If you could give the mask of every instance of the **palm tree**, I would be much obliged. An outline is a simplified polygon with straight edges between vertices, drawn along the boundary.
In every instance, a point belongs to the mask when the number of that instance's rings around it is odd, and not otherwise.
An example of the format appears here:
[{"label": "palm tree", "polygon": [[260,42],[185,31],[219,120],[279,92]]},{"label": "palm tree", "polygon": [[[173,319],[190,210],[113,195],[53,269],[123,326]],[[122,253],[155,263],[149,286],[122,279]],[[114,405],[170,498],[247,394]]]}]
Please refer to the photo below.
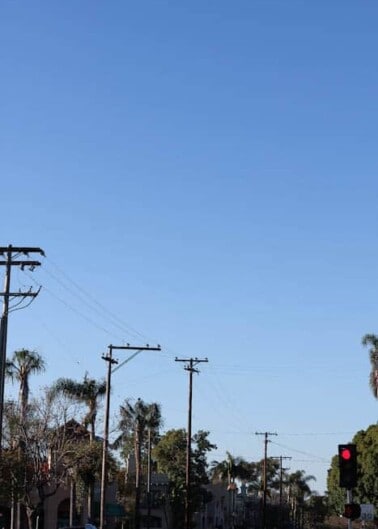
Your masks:
[{"label": "palm tree", "polygon": [[220,462],[214,460],[211,464],[210,475],[212,480],[229,484],[234,483],[236,478],[242,481],[248,481],[251,476],[251,470],[250,465],[244,458],[237,456],[233,456],[228,450],[226,453],[227,458]]},{"label": "palm tree", "polygon": [[78,382],[68,378],[61,378],[56,381],[51,390],[51,394],[56,394],[61,393],[78,402],[86,405],[88,410],[83,420],[83,423],[86,428],[90,427],[89,433],[91,442],[95,439],[95,429],[96,421],[99,405],[99,401],[104,398],[106,391],[106,381],[89,378],[87,373],[86,373],[82,382]]},{"label": "palm tree", "polygon": [[139,529],[140,525],[140,521],[139,510],[141,494],[141,469],[142,449],[146,439],[146,435],[148,431],[152,432],[156,434],[162,422],[160,405],[156,403],[145,403],[142,399],[138,398],[134,407],[128,398],[120,408],[120,415],[119,428],[122,432],[119,438],[115,441],[114,446],[118,447],[126,444],[132,436],[133,440],[135,460],[135,529]]},{"label": "palm tree", "polygon": [[289,495],[288,501],[291,509],[294,524],[296,524],[298,516],[298,507],[302,506],[306,498],[311,497],[312,492],[308,482],[317,479],[311,475],[306,476],[304,470],[299,470],[287,476],[287,481],[288,485]]},{"label": "palm tree", "polygon": [[[54,396],[60,393],[78,402],[86,405],[88,410],[83,420],[83,424],[86,428],[90,427],[89,434],[91,443],[95,442],[96,421],[99,405],[99,401],[104,398],[106,391],[106,381],[89,378],[86,372],[82,383],[68,378],[61,378],[57,380],[50,390],[50,396]],[[92,518],[92,511],[94,492],[94,476],[91,476],[87,484],[88,488],[87,509],[89,518]]]},{"label": "palm tree", "polygon": [[[37,352],[23,348],[19,350],[14,351],[11,359],[6,359],[5,370],[5,376],[11,379],[12,382],[17,381],[19,384],[19,395],[18,399],[20,410],[20,421],[21,425],[25,424],[29,401],[30,389],[29,381],[32,374],[37,374],[43,372],[45,369],[45,362],[41,355]],[[24,445],[19,438],[16,441],[19,450],[24,451],[25,449]],[[13,497],[11,507],[13,524],[14,524],[15,500]]]},{"label": "palm tree", "polygon": [[288,482],[291,489],[291,493],[298,499],[302,500],[306,499],[306,497],[310,496],[312,492],[308,482],[317,479],[312,475],[306,475],[304,470],[299,470],[288,475]]},{"label": "palm tree", "polygon": [[362,339],[362,346],[370,346],[369,353],[371,365],[371,369],[369,381],[371,389],[375,398],[378,398],[378,336],[373,334],[366,334]]},{"label": "palm tree", "polygon": [[251,474],[252,468],[251,464],[241,457],[234,457],[228,450],[226,453],[226,459],[220,462],[216,461],[212,461],[210,472],[211,481],[216,482],[227,483],[228,497],[228,514],[230,525],[234,528],[234,523],[235,505],[237,489],[236,480],[239,480],[245,483],[252,479],[252,475]]},{"label": "palm tree", "polygon": [[5,375],[13,381],[19,381],[19,403],[21,415],[21,422],[24,422],[26,415],[29,400],[30,388],[29,383],[30,375],[40,373],[45,371],[45,363],[41,355],[35,351],[33,351],[26,349],[15,350],[11,359],[6,361],[5,370]]}]

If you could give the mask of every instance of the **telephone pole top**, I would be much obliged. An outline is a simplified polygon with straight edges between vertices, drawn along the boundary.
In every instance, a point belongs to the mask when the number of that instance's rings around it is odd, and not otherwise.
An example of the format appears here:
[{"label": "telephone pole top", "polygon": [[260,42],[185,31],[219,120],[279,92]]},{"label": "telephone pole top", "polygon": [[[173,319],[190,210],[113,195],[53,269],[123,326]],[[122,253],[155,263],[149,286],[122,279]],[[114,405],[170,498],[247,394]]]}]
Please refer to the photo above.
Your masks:
[{"label": "telephone pole top", "polygon": [[186,364],[183,368],[189,372],[189,392],[188,415],[187,441],[186,462],[186,489],[185,512],[185,529],[190,529],[191,525],[191,448],[192,426],[192,381],[193,373],[199,373],[199,370],[195,368],[198,363],[209,362],[207,358],[202,359],[196,358],[182,358],[180,359],[176,357],[175,362],[183,362]]},{"label": "telephone pole top", "polygon": [[14,307],[10,306],[12,298],[22,298],[16,304],[18,309],[23,308],[19,306],[25,299],[30,298],[30,302],[37,297],[40,289],[34,293],[31,288],[27,292],[23,291],[11,292],[10,288],[11,274],[12,267],[17,266],[22,270],[28,268],[31,272],[37,267],[41,265],[40,261],[30,259],[29,254],[38,254],[45,256],[44,251],[38,247],[22,247],[9,245],[0,247],[0,261],[0,266],[5,266],[4,290],[0,295],[3,299],[3,307],[0,325],[0,452],[2,447],[3,419],[4,398],[5,378],[5,372],[7,345],[8,321],[8,316]]},{"label": "telephone pole top", "polygon": [[263,478],[263,508],[262,525],[262,529],[266,529],[266,511],[267,489],[267,446],[269,441],[268,438],[270,436],[277,436],[277,433],[269,432],[255,432],[255,435],[264,435],[264,455]]},{"label": "telephone pole top", "polygon": [[[112,373],[143,351],[161,351],[160,345],[153,347],[149,346],[148,344],[144,346],[133,346],[129,344],[118,346],[110,344],[108,347],[108,354],[103,354],[102,357],[108,364],[106,386],[105,419],[102,458],[101,486],[100,495],[100,529],[104,529],[105,525],[106,525],[105,520],[106,511],[105,507],[107,478],[107,456],[108,450],[109,428],[110,402],[111,378]],[[135,352],[113,369],[112,367],[119,362],[113,358],[113,350],[128,350]],[[136,525],[139,525],[139,513],[135,512],[135,517]]]}]

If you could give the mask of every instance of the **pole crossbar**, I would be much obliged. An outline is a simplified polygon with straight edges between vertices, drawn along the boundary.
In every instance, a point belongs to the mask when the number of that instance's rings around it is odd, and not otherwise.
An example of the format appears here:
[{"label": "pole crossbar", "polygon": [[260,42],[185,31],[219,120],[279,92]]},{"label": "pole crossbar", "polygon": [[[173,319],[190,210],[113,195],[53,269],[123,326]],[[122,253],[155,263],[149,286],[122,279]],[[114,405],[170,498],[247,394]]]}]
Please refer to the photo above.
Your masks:
[{"label": "pole crossbar", "polygon": [[186,486],[185,509],[185,529],[190,529],[191,525],[191,519],[192,515],[191,508],[191,448],[192,426],[192,388],[193,384],[192,381],[193,373],[199,373],[199,370],[195,368],[196,365],[203,362],[208,362],[208,358],[201,359],[197,358],[183,358],[181,359],[176,357],[175,362],[182,362],[186,363],[184,369],[189,372],[189,388],[188,411],[188,421],[186,455]]},{"label": "pole crossbar", "polygon": [[[38,247],[15,247],[10,245],[6,247],[0,247],[0,254],[6,257],[4,261],[0,261],[0,266],[5,266],[4,291],[0,293],[0,296],[3,297],[3,307],[0,325],[0,453],[2,448],[3,428],[4,388],[5,390],[5,370],[7,347],[8,321],[8,316],[12,309],[9,302],[13,297],[34,298],[39,294],[30,290],[26,292],[20,292],[14,293],[10,291],[11,275],[11,271],[13,266],[27,267],[34,268],[41,265],[40,261],[30,260],[16,260],[15,254],[21,254],[38,253],[44,256],[44,251]],[[16,306],[23,302],[21,301]]]},{"label": "pole crossbar", "polygon": [[[133,346],[129,344],[121,346],[110,344],[108,347],[108,354],[103,354],[102,359],[108,362],[106,386],[106,391],[105,418],[103,444],[102,457],[101,485],[100,494],[100,518],[99,529],[105,529],[106,523],[106,498],[107,476],[107,459],[109,440],[109,426],[110,404],[111,380],[112,373],[129,361],[142,351],[160,351],[161,349],[160,345],[151,348],[148,344],[145,346]],[[113,358],[113,350],[134,350],[135,354],[132,355],[117,367],[112,369],[113,364],[118,364],[117,360]],[[135,513],[135,519],[139,521],[139,513]]]}]

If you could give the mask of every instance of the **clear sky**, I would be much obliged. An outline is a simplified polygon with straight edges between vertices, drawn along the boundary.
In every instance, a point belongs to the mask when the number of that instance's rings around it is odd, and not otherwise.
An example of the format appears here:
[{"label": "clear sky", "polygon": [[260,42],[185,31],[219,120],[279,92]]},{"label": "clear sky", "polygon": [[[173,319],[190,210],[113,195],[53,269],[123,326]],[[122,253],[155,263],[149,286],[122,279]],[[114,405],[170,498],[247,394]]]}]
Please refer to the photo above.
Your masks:
[{"label": "clear sky", "polygon": [[[208,429],[218,448],[210,459],[224,459],[226,450],[257,462],[263,457],[263,438],[254,432],[273,432],[268,455],[292,457],[285,466],[317,476],[313,488],[323,493],[330,461],[340,444],[377,421],[378,403],[368,390],[369,355],[360,342],[366,332],[378,332],[378,178],[377,29],[378,7],[376,0],[296,1],[246,0],[120,1],[2,1],[0,8],[0,95],[1,245],[41,246],[48,256],[34,273],[13,270],[12,289],[43,286],[37,300],[25,310],[12,313],[9,322],[9,352],[22,347],[35,348],[47,359],[47,374],[35,378],[35,389],[62,376],[82,379],[86,371],[93,377],[104,377],[107,365],[101,357],[109,345],[160,343],[162,353],[143,353],[113,375],[112,417],[125,397],[161,402],[166,428],[186,426],[188,375],[174,357],[209,357],[194,380],[193,429]],[[127,356],[121,352],[115,356],[121,361]]]}]

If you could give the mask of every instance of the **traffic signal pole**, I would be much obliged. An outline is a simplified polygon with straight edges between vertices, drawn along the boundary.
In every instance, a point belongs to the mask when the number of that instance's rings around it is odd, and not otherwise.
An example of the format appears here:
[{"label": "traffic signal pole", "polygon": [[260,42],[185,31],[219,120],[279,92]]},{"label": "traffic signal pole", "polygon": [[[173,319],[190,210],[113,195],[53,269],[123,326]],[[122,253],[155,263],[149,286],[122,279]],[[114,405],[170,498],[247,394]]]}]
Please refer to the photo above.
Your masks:
[{"label": "traffic signal pole", "polygon": [[[352,499],[353,501],[352,495],[352,491],[351,489],[347,489],[346,492],[346,500],[347,504],[352,504]],[[350,518],[348,518],[348,529],[352,529],[352,519]]]},{"label": "traffic signal pole", "polygon": [[346,489],[346,503],[344,507],[344,511],[343,516],[348,519],[348,529],[352,529],[352,521],[358,519],[361,514],[361,508],[359,504],[353,504],[352,489],[357,486],[358,480],[357,449],[356,445],[352,443],[344,444],[338,445],[339,463],[339,483],[340,487]]}]

